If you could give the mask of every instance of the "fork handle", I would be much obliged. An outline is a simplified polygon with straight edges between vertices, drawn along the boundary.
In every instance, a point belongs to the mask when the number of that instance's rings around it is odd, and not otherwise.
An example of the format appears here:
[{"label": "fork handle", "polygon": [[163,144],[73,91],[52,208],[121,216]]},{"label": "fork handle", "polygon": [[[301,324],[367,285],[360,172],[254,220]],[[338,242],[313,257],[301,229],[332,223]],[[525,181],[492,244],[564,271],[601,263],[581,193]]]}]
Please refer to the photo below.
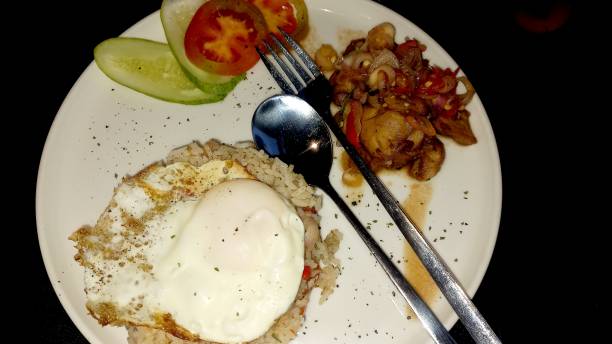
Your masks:
[{"label": "fork handle", "polygon": [[336,204],[340,210],[346,217],[387,274],[420,320],[425,328],[437,344],[456,344],[456,342],[424,301],[419,296],[405,278],[402,273],[385,253],[348,206],[327,180],[319,181],[317,186],[324,191]]},{"label": "fork handle", "polygon": [[356,165],[399,229],[429,272],[439,288],[454,310],[476,343],[483,344],[502,343],[445,264],[417,229],[416,225],[411,221],[398,202],[381,181],[371,170],[356,150],[348,141],[345,135],[333,118],[330,110],[318,112]]}]

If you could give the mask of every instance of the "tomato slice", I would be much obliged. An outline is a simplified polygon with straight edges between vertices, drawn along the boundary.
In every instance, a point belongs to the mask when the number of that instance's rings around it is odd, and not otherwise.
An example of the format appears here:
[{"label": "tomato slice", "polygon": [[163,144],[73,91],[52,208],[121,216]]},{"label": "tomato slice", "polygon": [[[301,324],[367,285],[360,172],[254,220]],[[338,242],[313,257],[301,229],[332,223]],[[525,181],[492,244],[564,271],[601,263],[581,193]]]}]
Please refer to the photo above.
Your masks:
[{"label": "tomato slice", "polygon": [[244,0],[210,0],[202,5],[197,11],[191,21],[186,31],[184,44],[186,54],[190,61],[203,70],[222,75],[237,75],[246,71],[256,64],[259,58],[255,48],[264,38],[267,32],[266,22],[262,14],[255,6]]},{"label": "tomato slice", "polygon": [[298,22],[296,17],[296,13],[294,13],[294,8],[289,0],[247,0],[257,7],[262,12],[269,30],[273,33],[278,33],[278,27],[290,34],[294,33],[298,27]]}]

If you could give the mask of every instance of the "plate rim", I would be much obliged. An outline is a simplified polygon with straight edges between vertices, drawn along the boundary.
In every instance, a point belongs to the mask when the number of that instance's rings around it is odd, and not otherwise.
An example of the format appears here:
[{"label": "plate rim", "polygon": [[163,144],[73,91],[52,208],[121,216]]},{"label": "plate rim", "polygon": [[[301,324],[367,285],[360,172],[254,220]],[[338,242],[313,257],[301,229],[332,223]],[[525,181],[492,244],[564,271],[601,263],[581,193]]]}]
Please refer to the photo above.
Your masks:
[{"label": "plate rim", "polygon": [[46,176],[44,170],[45,165],[48,164],[49,142],[57,129],[59,120],[58,114],[67,106],[67,100],[78,87],[85,75],[92,68],[92,65],[96,63],[92,61],[82,72],[66,95],[53,120],[51,126],[47,135],[39,163],[37,174],[35,204],[35,212],[37,231],[38,243],[41,254],[47,275],[55,293],[67,314],[71,320],[84,337],[89,341],[95,337],[89,331],[81,318],[77,316],[77,312],[71,302],[63,297],[61,293],[62,288],[57,281],[57,272],[52,264],[48,244],[43,245],[43,240],[46,244],[46,236],[42,233],[44,230],[42,210],[42,198],[41,194],[42,182]]},{"label": "plate rim", "polygon": [[[82,335],[90,342],[98,340],[97,336],[89,330],[83,319],[79,316],[74,304],[62,294],[62,286],[57,281],[57,271],[51,263],[49,247],[46,243],[46,237],[43,232],[45,225],[43,225],[41,186],[46,177],[45,167],[48,163],[49,147],[49,142],[54,139],[61,119],[58,115],[64,111],[68,105],[68,100],[79,87],[85,77],[95,66],[93,59],[81,73],[64,98],[55,115],[46,137],[39,163],[36,182],[35,209],[38,243],[47,275],[55,293],[66,313]],[[496,138],[487,112],[477,92],[474,96],[475,104],[483,115],[484,131],[490,144],[490,160],[494,163],[490,167],[494,172],[492,180],[493,188],[491,192],[494,200],[499,206],[495,207],[492,216],[492,231],[487,245],[483,255],[487,260],[482,262],[474,275],[475,277],[468,286],[462,285],[469,297],[473,298],[489,268],[499,234],[503,205],[503,180],[500,157]],[[441,54],[455,65],[460,66],[449,53],[434,39],[425,31],[408,19],[392,9],[372,0],[350,0],[366,6],[373,6],[394,16],[401,21],[405,21],[419,31],[419,34],[427,38]],[[118,36],[122,36],[136,26],[154,16],[159,16],[160,10],[156,10],[133,24]],[[459,320],[457,314],[453,311],[447,321],[443,321],[444,326],[449,329]]]}]

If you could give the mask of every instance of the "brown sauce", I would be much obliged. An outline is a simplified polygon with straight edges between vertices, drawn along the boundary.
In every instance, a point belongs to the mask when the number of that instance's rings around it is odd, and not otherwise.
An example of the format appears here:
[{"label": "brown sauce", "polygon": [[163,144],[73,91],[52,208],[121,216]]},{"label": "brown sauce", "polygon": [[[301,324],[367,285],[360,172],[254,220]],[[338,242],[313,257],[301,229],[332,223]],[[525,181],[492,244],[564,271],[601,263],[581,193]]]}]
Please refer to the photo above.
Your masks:
[{"label": "brown sauce", "polygon": [[[430,307],[440,294],[439,290],[428,272],[419,259],[410,245],[406,243],[404,251],[406,262],[404,270],[406,278],[414,288],[418,294]],[[423,228],[428,212],[428,207],[432,194],[432,189],[430,183],[422,183],[418,182],[410,185],[410,196],[402,203],[403,208],[410,217],[417,225],[418,227]],[[414,316],[413,311],[408,307],[408,313]]]}]

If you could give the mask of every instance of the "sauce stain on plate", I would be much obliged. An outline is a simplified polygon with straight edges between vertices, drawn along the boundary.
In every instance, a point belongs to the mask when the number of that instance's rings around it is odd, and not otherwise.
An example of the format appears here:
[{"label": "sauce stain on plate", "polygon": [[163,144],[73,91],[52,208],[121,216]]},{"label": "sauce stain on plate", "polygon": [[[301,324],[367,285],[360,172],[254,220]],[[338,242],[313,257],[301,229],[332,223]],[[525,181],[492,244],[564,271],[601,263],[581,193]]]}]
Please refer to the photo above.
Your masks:
[{"label": "sauce stain on plate", "polygon": [[[419,296],[430,306],[439,294],[439,290],[429,273],[420,260],[410,245],[406,243],[404,251],[406,260],[405,271],[405,275],[407,279],[414,288]],[[404,210],[417,225],[421,229],[425,224],[427,212],[427,208],[432,196],[432,186],[428,183],[413,183],[410,187],[410,194],[402,205]],[[408,305],[408,313],[415,317],[415,315]]]},{"label": "sauce stain on plate", "polygon": [[[406,243],[404,249],[405,264],[404,273],[407,279],[422,299],[430,306],[440,293],[434,281],[410,245]],[[417,225],[420,232],[425,224],[428,206],[432,196],[433,191],[430,183],[424,182],[415,182],[410,185],[410,193],[407,199],[403,202],[402,206],[404,210]],[[346,152],[344,150],[341,154],[342,184],[349,187],[349,191],[345,196],[348,203],[354,206],[360,203],[364,193],[360,191],[363,184],[363,177]],[[400,174],[409,179],[406,168],[397,170],[383,169],[377,173],[379,176],[385,174]],[[415,315],[408,305],[407,314],[414,317]],[[387,182],[387,188],[392,186]]]}]

